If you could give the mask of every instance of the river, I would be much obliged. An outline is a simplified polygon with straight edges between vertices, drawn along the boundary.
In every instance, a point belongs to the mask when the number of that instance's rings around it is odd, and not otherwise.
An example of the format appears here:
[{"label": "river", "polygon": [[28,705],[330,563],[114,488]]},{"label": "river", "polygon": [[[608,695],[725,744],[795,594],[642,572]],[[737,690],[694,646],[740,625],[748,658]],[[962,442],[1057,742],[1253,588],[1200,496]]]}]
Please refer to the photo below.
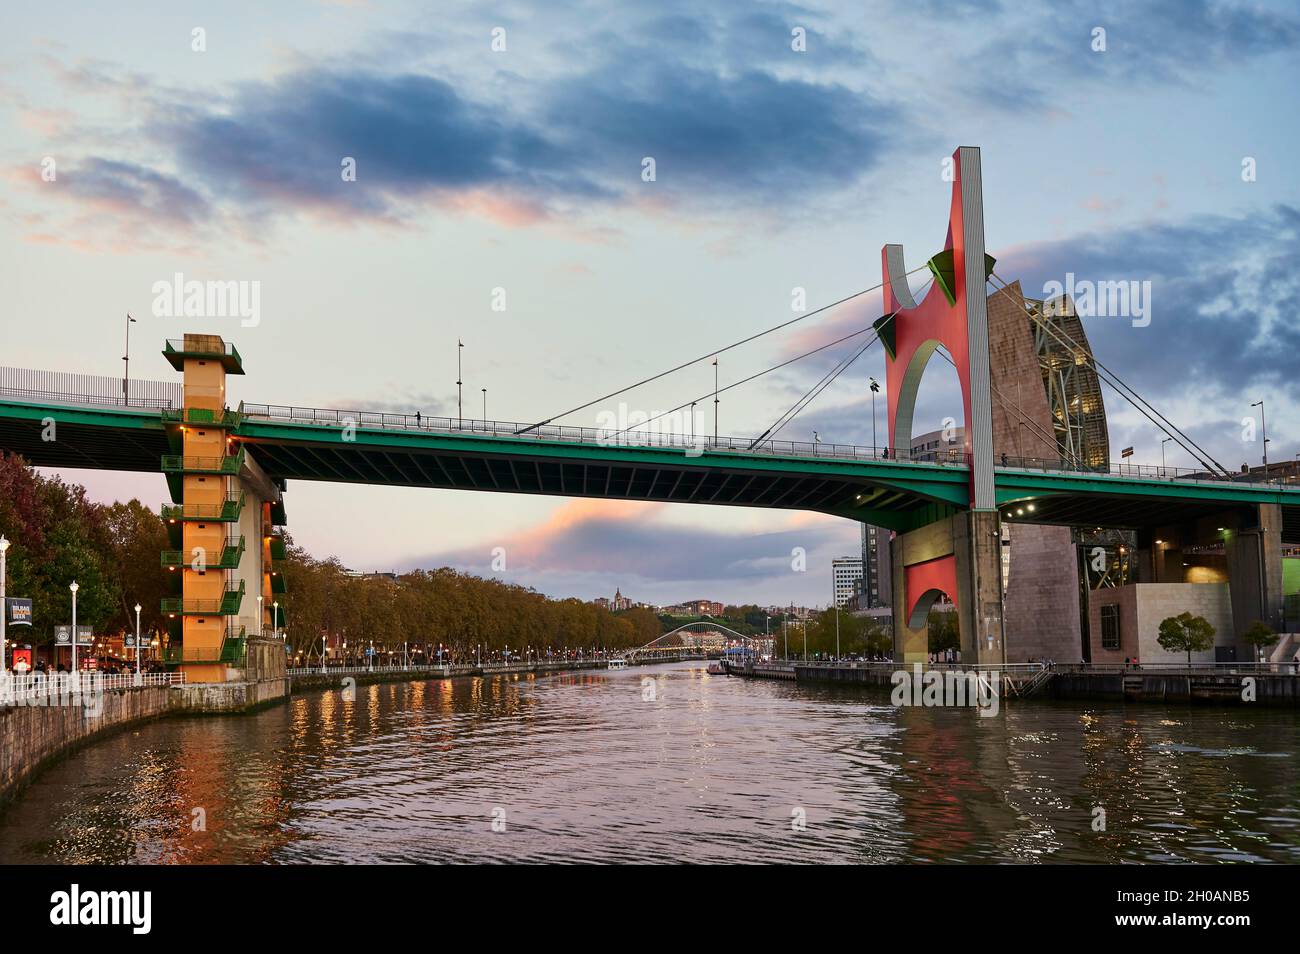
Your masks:
[{"label": "river", "polygon": [[245,863],[515,861],[1069,862],[1300,861],[1300,718],[1291,710],[1023,703],[986,718],[969,709],[894,708],[879,691],[710,676],[698,662],[646,669],[441,680],[356,687],[354,702],[338,690],[296,694],[288,703],[250,716],[171,718],[117,733],[47,768],[0,816],[0,863]]}]

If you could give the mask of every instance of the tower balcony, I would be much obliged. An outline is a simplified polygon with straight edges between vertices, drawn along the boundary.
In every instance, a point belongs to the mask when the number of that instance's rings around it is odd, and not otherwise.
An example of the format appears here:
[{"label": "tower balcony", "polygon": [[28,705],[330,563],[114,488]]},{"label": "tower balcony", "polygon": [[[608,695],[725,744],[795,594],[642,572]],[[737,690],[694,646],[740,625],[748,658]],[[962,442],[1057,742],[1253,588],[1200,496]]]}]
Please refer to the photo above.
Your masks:
[{"label": "tower balcony", "polygon": [[217,504],[186,504],[164,505],[161,509],[161,517],[170,523],[185,521],[235,522],[239,520],[245,503],[245,493],[241,491],[237,493],[228,493],[224,502]]},{"label": "tower balcony", "polygon": [[184,363],[186,359],[214,360],[219,362],[228,374],[244,374],[242,359],[234,345],[214,335],[186,335],[181,339],[167,339],[163,355],[177,371],[184,371]]},{"label": "tower balcony", "polygon": [[238,614],[245,591],[245,583],[241,580],[237,587],[228,586],[220,598],[192,598],[170,597],[161,600],[161,611],[170,614],[214,616],[218,615],[229,616]]},{"label": "tower balcony", "polygon": [[199,456],[163,455],[161,459],[161,469],[166,474],[209,474],[229,476],[237,476],[245,461],[245,450],[241,447],[236,454],[231,455],[207,457]]},{"label": "tower balcony", "polygon": [[228,409],[220,411],[202,408],[162,409],[162,421],[166,424],[175,424],[191,426],[202,426],[223,429],[237,429],[242,422],[242,414]]},{"label": "tower balcony", "polygon": [[231,665],[238,665],[244,662],[246,650],[246,638],[245,627],[229,627],[226,632],[220,647],[188,647],[174,643],[162,649],[162,660],[165,665],[173,666],[185,663],[223,663]]},{"label": "tower balcony", "polygon": [[[245,550],[245,537],[241,534],[238,538],[228,537],[223,545],[218,562],[206,564],[208,569],[230,570],[238,568]],[[166,550],[161,552],[161,567],[170,570],[175,570],[190,565],[193,561],[192,557],[187,561],[185,552],[179,550]]]}]

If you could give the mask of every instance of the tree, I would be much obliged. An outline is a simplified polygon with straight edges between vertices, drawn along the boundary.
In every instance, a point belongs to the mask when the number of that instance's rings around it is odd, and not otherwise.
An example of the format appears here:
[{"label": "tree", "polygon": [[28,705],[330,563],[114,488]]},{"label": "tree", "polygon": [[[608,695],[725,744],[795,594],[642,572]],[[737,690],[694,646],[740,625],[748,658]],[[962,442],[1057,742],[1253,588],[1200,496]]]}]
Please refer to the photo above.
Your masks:
[{"label": "tree", "polygon": [[1277,643],[1279,637],[1269,624],[1261,620],[1255,620],[1243,635],[1244,639],[1257,649],[1260,655],[1264,649]]},{"label": "tree", "polygon": [[951,610],[933,610],[929,613],[927,622],[928,640],[928,650],[932,653],[941,653],[949,649],[959,650],[960,646],[959,624],[956,612]]},{"label": "tree", "polygon": [[1201,652],[1210,649],[1214,644],[1215,629],[1205,618],[1185,612],[1177,616],[1164,619],[1159,626],[1157,641],[1161,647],[1170,652],[1185,651],[1189,666],[1192,651]]}]

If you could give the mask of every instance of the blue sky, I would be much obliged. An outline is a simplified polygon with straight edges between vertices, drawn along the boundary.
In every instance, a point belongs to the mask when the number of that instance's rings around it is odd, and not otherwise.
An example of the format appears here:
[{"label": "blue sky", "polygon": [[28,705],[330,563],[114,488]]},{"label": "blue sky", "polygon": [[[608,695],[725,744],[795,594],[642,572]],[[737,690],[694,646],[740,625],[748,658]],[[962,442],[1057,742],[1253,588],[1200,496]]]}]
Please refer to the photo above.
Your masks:
[{"label": "blue sky", "polygon": [[[1019,278],[1030,294],[1073,271],[1079,279],[1152,281],[1150,326],[1099,317],[1087,325],[1098,355],[1231,467],[1260,456],[1240,435],[1251,402],[1267,399],[1272,460],[1300,452],[1294,410],[1300,187],[1293,173],[1298,134],[1289,106],[1299,82],[1300,17],[1290,5],[1180,2],[1026,5],[975,2],[844,5],[657,3],[373,3],[135,4],[129,10],[50,2],[9,13],[0,46],[0,229],[5,237],[2,364],[119,374],[123,311],[135,313],[133,373],[161,379],[172,374],[153,347],[183,330],[215,331],[238,344],[249,372],[234,397],[257,402],[449,412],[455,405],[456,338],[465,340],[466,408],[505,420],[537,420],[790,317],[791,289],[804,287],[810,308],[878,283],[880,245],[901,241],[916,265],[942,246],[948,198],[940,163],[958,144],[982,147],[988,246],[1004,279]],[[486,574],[494,547],[506,547],[508,577],[556,595],[596,596],[619,587],[634,598],[826,602],[830,557],[855,550],[856,526],[816,515],[294,483],[287,504],[298,541],[359,568],[449,563]],[[188,278],[261,282],[261,323],[154,317],[152,285],[180,271]],[[870,442],[871,414],[864,383],[884,370],[873,349],[781,435]],[[872,297],[722,358],[723,385],[875,318],[878,298]],[[822,373],[815,360],[726,395],[720,408],[723,433],[757,435]],[[711,389],[708,363],[626,397],[633,409],[659,411]],[[1113,447],[1135,445],[1137,461],[1159,461],[1159,432],[1108,393]],[[919,433],[960,412],[950,368],[928,372],[916,420]],[[102,497],[165,498],[161,476],[74,474]],[[809,551],[808,573],[790,572],[793,546]],[[339,176],[342,157],[356,159],[356,182]],[[641,178],[645,156],[656,159],[656,181]],[[41,179],[44,159],[55,159],[57,179]],[[805,51],[790,48],[795,28],[806,31]],[[566,421],[594,425],[597,407]],[[506,310],[491,309],[496,288],[505,289]]]}]

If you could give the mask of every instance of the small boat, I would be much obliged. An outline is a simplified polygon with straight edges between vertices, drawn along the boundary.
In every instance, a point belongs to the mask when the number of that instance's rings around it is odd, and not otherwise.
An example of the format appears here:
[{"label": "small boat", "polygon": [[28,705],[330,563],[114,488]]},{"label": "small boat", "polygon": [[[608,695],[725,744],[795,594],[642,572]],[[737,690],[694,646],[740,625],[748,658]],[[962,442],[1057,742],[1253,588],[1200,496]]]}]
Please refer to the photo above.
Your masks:
[{"label": "small boat", "polygon": [[712,675],[723,675],[727,674],[727,671],[721,663],[717,661],[711,661],[707,667],[707,672]]},{"label": "small boat", "polygon": [[607,669],[610,670],[622,670],[627,668],[627,661],[623,658],[612,658],[608,660]]}]

